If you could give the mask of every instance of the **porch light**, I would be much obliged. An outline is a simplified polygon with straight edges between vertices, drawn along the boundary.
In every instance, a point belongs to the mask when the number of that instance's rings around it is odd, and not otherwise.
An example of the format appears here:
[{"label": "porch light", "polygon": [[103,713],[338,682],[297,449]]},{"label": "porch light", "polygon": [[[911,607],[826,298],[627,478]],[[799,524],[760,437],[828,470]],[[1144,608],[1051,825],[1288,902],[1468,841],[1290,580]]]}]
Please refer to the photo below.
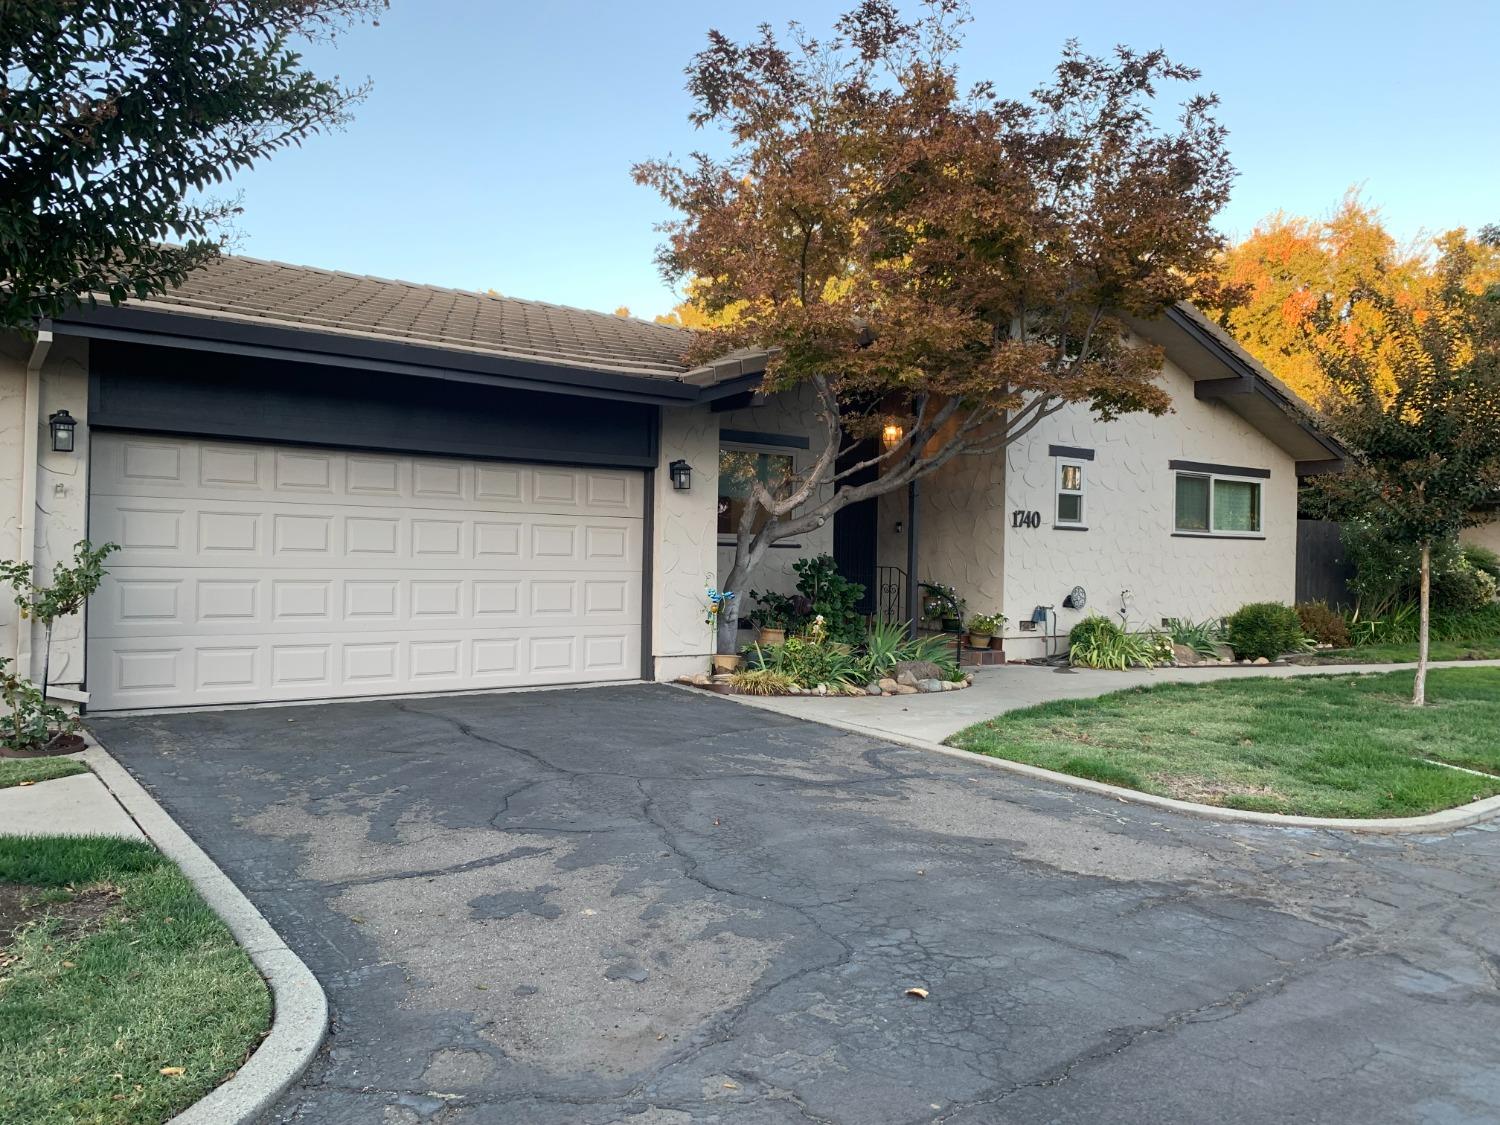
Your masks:
[{"label": "porch light", "polygon": [[53,451],[72,454],[75,448],[75,429],[77,422],[65,408],[50,415],[49,420]]},{"label": "porch light", "polygon": [[686,460],[678,459],[670,463],[669,472],[673,488],[682,491],[689,490],[691,486],[691,466]]},{"label": "porch light", "polygon": [[889,422],[884,427],[882,433],[882,441],[885,449],[893,449],[903,440],[904,430],[902,426],[895,422]]}]

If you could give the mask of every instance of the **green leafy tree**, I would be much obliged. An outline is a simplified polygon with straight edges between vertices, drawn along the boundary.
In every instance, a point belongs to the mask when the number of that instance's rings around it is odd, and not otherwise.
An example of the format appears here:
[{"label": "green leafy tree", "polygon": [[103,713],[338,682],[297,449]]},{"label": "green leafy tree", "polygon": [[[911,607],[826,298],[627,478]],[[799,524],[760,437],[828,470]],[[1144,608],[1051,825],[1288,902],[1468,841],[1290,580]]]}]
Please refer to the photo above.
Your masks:
[{"label": "green leafy tree", "polygon": [[[1359,346],[1334,347],[1319,353],[1322,370],[1337,394],[1330,397],[1332,426],[1347,446],[1357,451],[1347,472],[1316,479],[1313,500],[1334,518],[1359,520],[1390,542],[1414,547],[1419,563],[1419,656],[1412,703],[1425,704],[1433,550],[1454,539],[1462,527],[1481,521],[1480,508],[1500,487],[1500,286],[1476,296],[1468,283],[1475,262],[1463,245],[1452,246],[1441,263],[1442,285],[1425,308],[1411,307],[1373,285],[1359,290],[1359,297],[1377,310],[1384,326],[1378,349]],[[1399,373],[1394,389],[1382,375],[1389,369]]]},{"label": "green leafy tree", "polygon": [[100,293],[116,304],[130,296],[141,298],[181,283],[190,270],[220,251],[224,221],[239,210],[235,202],[208,200],[202,193],[274,152],[345,121],[349,109],[365,92],[311,74],[292,45],[298,40],[331,36],[352,21],[383,11],[388,0],[0,0],[0,328],[23,328]]},{"label": "green leafy tree", "polygon": [[75,545],[75,555],[71,563],[60,562],[55,565],[50,586],[36,583],[33,564],[28,562],[0,562],[0,580],[10,585],[23,622],[33,620],[42,624],[44,631],[44,654],[41,698],[45,700],[50,674],[50,653],[53,629],[58,619],[77,613],[101,585],[104,575],[103,563],[109,554],[119,549],[116,544],[106,543],[96,549],[85,539]]}]

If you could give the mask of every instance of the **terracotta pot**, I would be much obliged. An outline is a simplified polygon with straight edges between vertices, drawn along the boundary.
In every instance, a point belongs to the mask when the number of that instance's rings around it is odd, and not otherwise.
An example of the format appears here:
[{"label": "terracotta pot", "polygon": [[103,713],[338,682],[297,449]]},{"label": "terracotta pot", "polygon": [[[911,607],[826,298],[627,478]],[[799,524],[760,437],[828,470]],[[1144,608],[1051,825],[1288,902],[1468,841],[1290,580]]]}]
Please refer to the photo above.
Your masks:
[{"label": "terracotta pot", "polygon": [[743,657],[739,654],[713,654],[712,663],[715,673],[732,673],[739,670],[743,662]]},{"label": "terracotta pot", "polygon": [[771,628],[763,627],[758,630],[757,642],[764,646],[779,646],[784,644],[786,639],[786,630],[782,628]]},{"label": "terracotta pot", "polygon": [[957,617],[942,617],[941,622],[942,632],[957,633],[961,627],[961,620]]},{"label": "terracotta pot", "polygon": [[967,639],[969,647],[977,649],[983,649],[988,648],[991,644],[993,639],[992,635],[970,632]]}]

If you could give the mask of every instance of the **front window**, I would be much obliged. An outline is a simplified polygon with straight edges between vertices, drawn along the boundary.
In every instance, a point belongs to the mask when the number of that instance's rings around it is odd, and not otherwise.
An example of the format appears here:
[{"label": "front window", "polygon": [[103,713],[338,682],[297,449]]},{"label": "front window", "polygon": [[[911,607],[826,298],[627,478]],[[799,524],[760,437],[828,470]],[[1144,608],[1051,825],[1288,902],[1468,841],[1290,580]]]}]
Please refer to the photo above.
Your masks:
[{"label": "front window", "polygon": [[1057,495],[1055,521],[1056,525],[1081,526],[1084,521],[1084,464],[1079,461],[1061,461],[1057,462]]},{"label": "front window", "polygon": [[[751,481],[758,480],[774,495],[784,493],[795,471],[793,455],[786,453],[737,448],[723,448],[720,452],[718,484],[718,535],[735,537],[751,492]],[[754,530],[758,530],[769,520],[769,514],[761,507],[755,515]]]},{"label": "front window", "polygon": [[1261,482],[1206,474],[1178,473],[1176,479],[1175,526],[1179,532],[1203,534],[1256,535],[1262,531],[1261,502]]}]

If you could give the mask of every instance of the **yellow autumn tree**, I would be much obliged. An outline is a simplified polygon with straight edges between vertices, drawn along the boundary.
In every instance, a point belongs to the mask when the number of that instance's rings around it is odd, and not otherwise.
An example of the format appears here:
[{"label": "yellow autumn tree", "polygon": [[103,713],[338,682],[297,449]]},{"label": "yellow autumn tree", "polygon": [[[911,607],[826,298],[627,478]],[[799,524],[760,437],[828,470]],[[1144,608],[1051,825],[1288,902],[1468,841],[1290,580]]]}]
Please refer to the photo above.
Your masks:
[{"label": "yellow autumn tree", "polygon": [[1402,243],[1387,230],[1377,209],[1351,190],[1327,219],[1314,219],[1278,212],[1263,220],[1246,239],[1222,253],[1218,263],[1218,298],[1206,309],[1248,350],[1306,400],[1322,407],[1333,390],[1320,361],[1333,350],[1360,354],[1382,393],[1390,396],[1401,381],[1402,353],[1390,343],[1400,335],[1389,322],[1394,310],[1408,311],[1419,320],[1433,306],[1443,282],[1438,263],[1452,250],[1463,248],[1475,262],[1468,282],[1474,293],[1500,281],[1500,248],[1461,229]]},{"label": "yellow autumn tree", "polygon": [[720,310],[712,310],[703,302],[707,287],[697,278],[692,278],[685,285],[686,299],[674,306],[672,310],[654,318],[656,323],[700,331],[726,326],[734,322],[746,305],[744,301],[735,301]]}]

